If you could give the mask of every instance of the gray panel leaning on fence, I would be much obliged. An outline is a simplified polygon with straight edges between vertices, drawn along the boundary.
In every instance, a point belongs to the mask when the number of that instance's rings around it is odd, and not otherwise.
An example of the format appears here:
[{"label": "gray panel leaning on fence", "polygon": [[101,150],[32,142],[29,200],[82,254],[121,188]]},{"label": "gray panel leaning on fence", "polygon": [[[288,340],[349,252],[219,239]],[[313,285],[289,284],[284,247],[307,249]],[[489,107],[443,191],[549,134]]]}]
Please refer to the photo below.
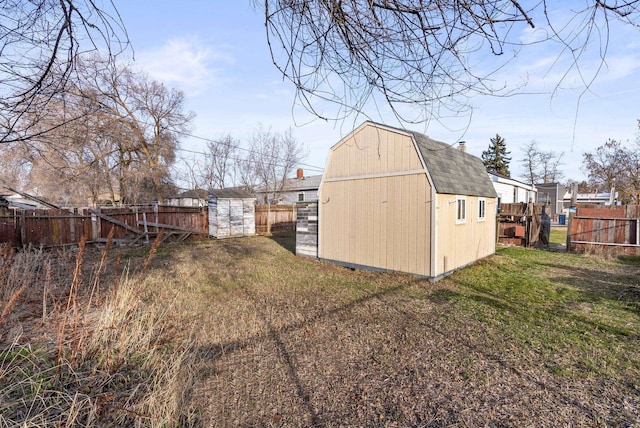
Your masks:
[{"label": "gray panel leaning on fence", "polygon": [[318,254],[318,202],[299,202],[297,206],[296,235],[296,255],[316,258]]}]

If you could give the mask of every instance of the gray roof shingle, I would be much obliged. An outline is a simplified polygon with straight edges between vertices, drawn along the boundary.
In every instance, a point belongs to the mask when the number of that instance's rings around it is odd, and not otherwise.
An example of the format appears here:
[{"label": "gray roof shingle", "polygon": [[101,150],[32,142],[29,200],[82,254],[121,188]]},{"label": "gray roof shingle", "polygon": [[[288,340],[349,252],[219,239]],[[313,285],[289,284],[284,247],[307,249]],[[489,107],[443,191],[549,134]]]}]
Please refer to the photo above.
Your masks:
[{"label": "gray roof shingle", "polygon": [[224,189],[215,189],[210,191],[209,194],[219,199],[255,199],[255,197],[245,190],[237,188],[226,188]]},{"label": "gray roof shingle", "polygon": [[486,197],[498,197],[495,189],[480,158],[460,150],[448,144],[434,140],[421,133],[371,122],[375,126],[380,126],[398,130],[398,131],[411,134],[416,142],[431,177],[437,193],[445,194]]},{"label": "gray roof shingle", "polygon": [[433,140],[425,135],[414,131],[407,131],[413,135],[434,183],[437,193],[487,197],[497,197],[496,191],[487,173],[483,163],[479,158],[444,143]]}]

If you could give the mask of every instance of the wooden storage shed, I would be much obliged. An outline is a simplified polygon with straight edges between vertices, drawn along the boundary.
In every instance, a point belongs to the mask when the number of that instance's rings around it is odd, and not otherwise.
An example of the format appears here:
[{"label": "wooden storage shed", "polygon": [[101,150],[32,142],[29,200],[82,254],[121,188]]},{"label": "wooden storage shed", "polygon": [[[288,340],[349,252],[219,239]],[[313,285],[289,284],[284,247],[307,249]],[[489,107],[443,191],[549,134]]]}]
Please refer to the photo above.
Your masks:
[{"label": "wooden storage shed", "polygon": [[318,257],[348,266],[405,272],[432,279],[436,279],[495,252],[496,238],[496,193],[480,159],[447,144],[435,141],[420,133],[394,128],[371,122],[365,122],[331,148],[319,191],[319,216]]},{"label": "wooden storage shed", "polygon": [[256,199],[249,193],[243,190],[235,189],[218,189],[210,192],[208,205],[209,215],[209,235],[216,238],[223,238],[247,236],[255,236],[255,203]]}]

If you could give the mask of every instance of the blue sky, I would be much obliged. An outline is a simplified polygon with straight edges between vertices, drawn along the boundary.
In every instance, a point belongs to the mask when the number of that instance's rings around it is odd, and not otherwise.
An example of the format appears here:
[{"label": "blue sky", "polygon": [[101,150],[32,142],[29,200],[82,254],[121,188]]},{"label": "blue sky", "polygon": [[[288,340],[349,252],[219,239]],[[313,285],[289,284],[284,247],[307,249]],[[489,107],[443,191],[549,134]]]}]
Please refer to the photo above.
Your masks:
[{"label": "blue sky", "polygon": [[[205,138],[214,138],[228,133],[244,142],[260,124],[281,132],[292,126],[296,137],[306,145],[309,154],[304,163],[307,175],[317,174],[324,167],[329,148],[366,117],[353,117],[343,122],[327,122],[316,120],[302,109],[293,107],[295,91],[291,84],[283,80],[271,62],[262,15],[251,6],[253,0],[185,0],[174,2],[114,0],[123,19],[135,54],[135,65],[155,79],[185,92],[187,109],[196,113],[191,134]],[[635,140],[638,128],[636,120],[640,117],[637,101],[640,97],[640,38],[637,33],[625,28],[611,40],[606,63],[595,82],[585,94],[574,73],[567,76],[562,87],[551,96],[565,64],[554,64],[557,52],[552,45],[541,45],[520,53],[514,62],[495,75],[497,84],[527,82],[526,91],[534,94],[498,98],[478,95],[468,100],[474,109],[471,117],[450,117],[406,127],[428,134],[431,138],[452,144],[464,139],[470,153],[480,156],[497,132],[505,139],[512,156],[511,169],[512,177],[519,178],[523,171],[519,163],[524,145],[535,139],[541,149],[564,152],[562,169],[566,178],[578,180],[586,177],[580,168],[583,152],[592,151],[608,139]],[[383,108],[370,108],[366,113],[374,120],[394,126],[402,125]],[[204,141],[192,138],[182,140],[182,148],[198,151],[204,150]],[[599,63],[595,55],[584,62],[583,70],[590,71]],[[539,30],[523,29],[521,38],[536,38]]]}]

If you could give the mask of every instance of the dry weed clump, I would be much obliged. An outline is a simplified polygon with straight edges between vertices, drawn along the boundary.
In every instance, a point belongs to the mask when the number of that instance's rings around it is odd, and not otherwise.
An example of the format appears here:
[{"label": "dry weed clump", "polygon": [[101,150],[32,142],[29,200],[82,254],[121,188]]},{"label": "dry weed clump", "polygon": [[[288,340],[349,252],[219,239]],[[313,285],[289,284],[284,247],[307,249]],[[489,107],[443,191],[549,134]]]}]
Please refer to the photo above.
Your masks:
[{"label": "dry weed clump", "polygon": [[34,296],[22,296],[27,291],[32,291],[30,287],[33,281],[43,281],[42,272],[49,269],[47,260],[42,250],[33,250],[29,248],[23,252],[16,254],[10,245],[4,245],[0,251],[0,327],[6,324],[8,315],[13,312],[21,299],[29,298]]},{"label": "dry weed clump", "polygon": [[188,391],[190,352],[188,326],[184,326],[185,334],[179,337],[166,337],[168,326],[176,322],[175,307],[170,300],[154,301],[153,286],[142,273],[130,272],[127,266],[122,273],[114,270],[114,264],[119,270],[120,257],[110,255],[111,245],[107,245],[98,256],[82,241],[74,255],[30,249],[16,252],[5,248],[0,252],[0,414],[0,426],[175,426],[193,416],[183,414],[184,391]]}]

